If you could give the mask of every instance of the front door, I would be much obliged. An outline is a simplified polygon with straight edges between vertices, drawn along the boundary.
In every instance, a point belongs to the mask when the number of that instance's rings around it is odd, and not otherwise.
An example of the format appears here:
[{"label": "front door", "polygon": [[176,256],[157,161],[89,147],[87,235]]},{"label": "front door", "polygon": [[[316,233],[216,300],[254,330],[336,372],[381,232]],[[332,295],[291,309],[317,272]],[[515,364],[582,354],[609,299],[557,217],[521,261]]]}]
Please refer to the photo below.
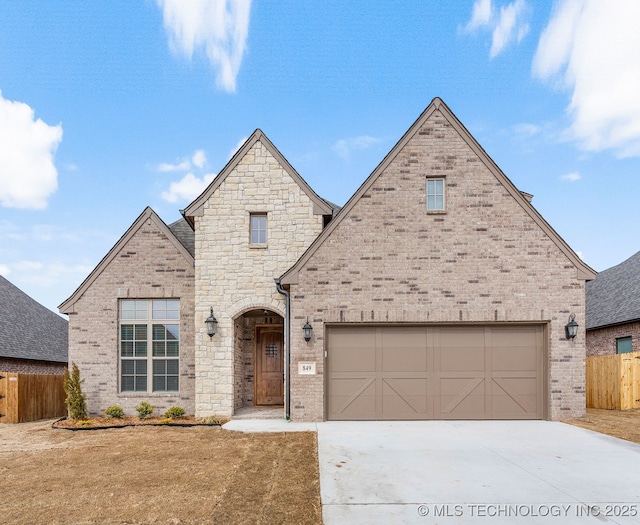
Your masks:
[{"label": "front door", "polygon": [[284,378],[283,325],[258,325],[255,329],[255,405],[284,405]]}]

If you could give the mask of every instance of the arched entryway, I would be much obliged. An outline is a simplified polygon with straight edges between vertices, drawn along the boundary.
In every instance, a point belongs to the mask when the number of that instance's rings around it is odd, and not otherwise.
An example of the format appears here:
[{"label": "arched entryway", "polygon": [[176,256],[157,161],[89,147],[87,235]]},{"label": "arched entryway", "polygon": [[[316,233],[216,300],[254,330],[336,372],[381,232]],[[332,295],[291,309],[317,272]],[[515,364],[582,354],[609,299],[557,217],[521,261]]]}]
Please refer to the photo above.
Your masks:
[{"label": "arched entryway", "polygon": [[235,318],[234,323],[234,411],[247,407],[270,407],[283,406],[284,400],[284,318],[274,311],[260,308],[247,311]]}]

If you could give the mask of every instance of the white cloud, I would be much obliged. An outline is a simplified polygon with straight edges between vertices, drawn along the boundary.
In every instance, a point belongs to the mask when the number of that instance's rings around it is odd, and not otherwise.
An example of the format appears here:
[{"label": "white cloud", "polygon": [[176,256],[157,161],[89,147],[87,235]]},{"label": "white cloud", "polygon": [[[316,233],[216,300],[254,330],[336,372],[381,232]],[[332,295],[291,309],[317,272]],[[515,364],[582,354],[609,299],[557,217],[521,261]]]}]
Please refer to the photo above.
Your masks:
[{"label": "white cloud", "polygon": [[165,172],[188,171],[191,167],[191,162],[188,160],[183,160],[175,164],[165,163],[159,164],[156,169],[160,172],[167,173]]},{"label": "white cloud", "polygon": [[571,182],[575,182],[581,179],[581,175],[577,172],[572,172],[567,174],[560,176],[560,179],[564,181]]},{"label": "white cloud", "polygon": [[0,91],[0,203],[3,207],[42,209],[46,207],[48,198],[56,191],[58,173],[54,163],[54,156],[63,134],[61,125],[51,126],[39,119],[35,119],[33,109],[25,103],[4,99]]},{"label": "white cloud", "polygon": [[612,0],[605,2],[598,0],[562,0],[553,11],[550,21],[541,36],[533,62],[533,75],[573,93],[567,110],[572,120],[568,133],[569,138],[578,141],[583,148],[591,151],[614,150],[619,157],[640,156],[640,60],[640,32],[637,27],[640,16],[640,3],[636,0]]},{"label": "white cloud", "polygon": [[348,138],[339,140],[333,145],[332,149],[342,158],[347,159],[353,151],[367,149],[382,141],[381,139],[365,135]]},{"label": "white cloud", "polygon": [[498,22],[493,31],[492,38],[492,45],[490,51],[490,57],[493,58],[502,52],[506,46],[515,39],[519,44],[529,31],[529,25],[525,22],[522,19],[526,11],[527,5],[524,0],[517,0],[505,7],[500,7],[500,14]]},{"label": "white cloud", "polygon": [[5,277],[11,273],[11,271],[9,267],[5,264],[0,264],[0,275],[4,276]]},{"label": "white cloud", "polygon": [[245,50],[249,24],[251,0],[156,0],[163,13],[164,26],[168,34],[171,47],[176,52],[181,52],[190,59],[198,48],[203,48],[211,64],[217,72],[216,83],[227,92],[235,92],[236,80]]},{"label": "white cloud", "polygon": [[200,149],[195,151],[192,157],[192,161],[193,165],[199,168],[203,168],[207,160],[206,155],[204,150]]},{"label": "white cloud", "polygon": [[177,172],[182,172],[189,171],[194,166],[199,168],[203,168],[207,160],[205,151],[201,149],[195,151],[190,158],[177,159],[175,163],[161,163],[156,166],[155,170],[162,173]]},{"label": "white cloud", "polygon": [[465,28],[467,31],[471,31],[489,24],[491,19],[492,11],[492,7],[491,0],[477,0],[474,4],[472,10],[472,15],[471,19]]},{"label": "white cloud", "polygon": [[476,0],[473,6],[471,19],[463,29],[467,32],[474,32],[482,27],[492,32],[492,44],[490,50],[490,57],[493,58],[500,54],[510,44],[515,41],[519,44],[529,31],[529,25],[526,20],[529,13],[529,7],[525,0],[515,0],[509,4],[498,9],[492,4],[491,0]]},{"label": "white cloud", "polygon": [[161,197],[168,202],[175,202],[184,200],[189,201],[200,195],[213,180],[215,178],[215,174],[206,174],[201,178],[196,177],[193,173],[188,173],[179,181],[171,183],[169,190],[162,193]]}]

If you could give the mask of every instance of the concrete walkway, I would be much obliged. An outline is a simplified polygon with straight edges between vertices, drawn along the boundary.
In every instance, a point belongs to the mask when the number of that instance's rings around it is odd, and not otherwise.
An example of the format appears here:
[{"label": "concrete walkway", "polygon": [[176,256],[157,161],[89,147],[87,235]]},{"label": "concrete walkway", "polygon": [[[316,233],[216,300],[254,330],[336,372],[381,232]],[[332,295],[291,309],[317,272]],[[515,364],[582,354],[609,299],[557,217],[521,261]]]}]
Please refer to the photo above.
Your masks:
[{"label": "concrete walkway", "polygon": [[544,421],[429,421],[425,422],[327,422],[317,424],[323,512],[325,525],[362,524],[450,524],[589,523],[640,524],[640,445],[635,444],[561,423]]},{"label": "concrete walkway", "polygon": [[296,423],[281,419],[233,419],[221,426],[226,430],[245,432],[288,432],[317,431],[317,423]]}]

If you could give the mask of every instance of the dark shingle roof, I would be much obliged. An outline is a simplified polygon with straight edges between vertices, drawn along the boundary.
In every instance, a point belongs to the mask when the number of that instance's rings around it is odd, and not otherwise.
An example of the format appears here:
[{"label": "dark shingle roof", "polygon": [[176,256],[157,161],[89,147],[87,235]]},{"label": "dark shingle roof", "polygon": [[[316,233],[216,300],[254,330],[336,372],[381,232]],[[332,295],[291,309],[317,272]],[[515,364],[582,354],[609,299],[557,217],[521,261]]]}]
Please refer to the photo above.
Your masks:
[{"label": "dark shingle roof", "polygon": [[0,357],[58,362],[68,362],[68,321],[41,305],[0,275]]},{"label": "dark shingle roof", "polygon": [[640,251],[620,264],[599,273],[595,279],[586,285],[586,328],[591,329],[628,322],[640,319]]},{"label": "dark shingle roof", "polygon": [[195,257],[195,233],[187,221],[183,217],[177,221],[169,225],[168,227],[174,235],[193,257]]}]

